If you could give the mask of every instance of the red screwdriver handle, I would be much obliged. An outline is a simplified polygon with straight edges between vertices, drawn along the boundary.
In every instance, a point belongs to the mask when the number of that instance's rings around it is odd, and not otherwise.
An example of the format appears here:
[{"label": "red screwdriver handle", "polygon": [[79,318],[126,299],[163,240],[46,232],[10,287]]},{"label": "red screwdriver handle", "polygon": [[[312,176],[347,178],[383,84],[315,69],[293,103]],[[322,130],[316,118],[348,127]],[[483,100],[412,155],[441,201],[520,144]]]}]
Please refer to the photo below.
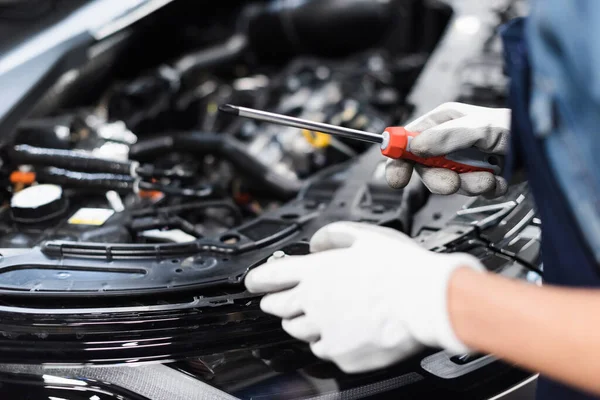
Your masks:
[{"label": "red screwdriver handle", "polygon": [[501,174],[502,168],[503,157],[498,155],[485,153],[477,149],[473,148],[458,151],[444,156],[440,156],[425,158],[419,157],[410,152],[410,143],[411,139],[420,134],[415,132],[411,132],[402,127],[387,127],[383,134],[383,140],[381,144],[381,151],[384,156],[394,159],[402,159],[411,160],[415,162],[426,166],[440,168],[446,168],[454,171],[460,173],[484,171],[493,173],[497,175]]}]

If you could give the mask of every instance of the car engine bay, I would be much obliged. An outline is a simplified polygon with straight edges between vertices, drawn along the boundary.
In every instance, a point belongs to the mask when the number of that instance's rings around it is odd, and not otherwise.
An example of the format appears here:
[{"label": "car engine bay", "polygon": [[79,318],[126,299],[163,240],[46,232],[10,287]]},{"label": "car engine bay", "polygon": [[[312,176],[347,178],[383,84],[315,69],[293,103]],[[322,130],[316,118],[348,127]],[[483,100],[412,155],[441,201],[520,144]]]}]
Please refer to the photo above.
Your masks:
[{"label": "car engine bay", "polygon": [[[230,103],[377,133],[387,126],[404,123],[446,101],[501,107],[506,99],[507,82],[502,71],[502,54],[495,28],[521,11],[521,1],[501,1],[483,5],[476,1],[325,1],[251,3],[223,0],[218,7],[192,7],[175,0],[124,29],[98,29],[95,36],[70,45],[85,48],[85,61],[63,61],[75,53],[71,48],[61,56],[59,65],[68,65],[43,76],[48,84],[35,86],[11,112],[0,118],[3,135],[1,148],[0,271],[0,371],[12,371],[14,364],[105,365],[177,360],[173,369],[197,376],[229,393],[236,392],[220,374],[262,358],[277,366],[277,355],[264,346],[291,345],[296,355],[275,368],[294,370],[316,362],[280,329],[280,321],[259,311],[259,298],[245,291],[242,284],[246,272],[277,254],[307,255],[310,236],[327,223],[346,219],[390,227],[406,233],[433,252],[466,251],[478,257],[490,271],[537,282],[542,274],[539,254],[540,224],[526,183],[515,185],[500,199],[434,196],[416,178],[403,190],[389,189],[384,178],[385,160],[373,146],[317,133],[240,119],[218,112],[218,105]],[[404,365],[416,365],[442,380],[454,379],[478,368],[500,368],[502,377],[492,390],[472,384],[463,398],[474,398],[526,378],[529,374],[484,355],[468,355],[456,360],[430,349]],[[383,375],[375,374],[347,385],[381,381]],[[456,394],[459,387],[444,383],[441,390]],[[343,376],[327,367],[319,376]],[[439,356],[451,367],[441,370]]]}]

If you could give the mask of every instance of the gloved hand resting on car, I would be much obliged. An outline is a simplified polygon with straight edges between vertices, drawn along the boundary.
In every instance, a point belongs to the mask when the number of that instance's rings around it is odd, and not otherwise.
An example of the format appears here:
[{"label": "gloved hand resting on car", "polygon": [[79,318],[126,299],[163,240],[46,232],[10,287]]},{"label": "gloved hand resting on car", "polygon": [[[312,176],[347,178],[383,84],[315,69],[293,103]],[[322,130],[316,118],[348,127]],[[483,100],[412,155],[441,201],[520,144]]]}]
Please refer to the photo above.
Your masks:
[{"label": "gloved hand resting on car", "polygon": [[[474,146],[485,152],[506,155],[509,144],[511,113],[509,109],[500,109],[481,107],[458,103],[445,103],[407,125],[405,129],[421,133],[411,141],[411,152],[420,157],[428,157],[445,155],[454,151]],[[503,178],[488,172],[475,172],[459,174],[448,169],[425,167],[406,160],[388,160],[386,168],[386,178],[389,185],[394,188],[403,188],[408,184],[414,168],[430,191],[437,194],[445,194],[484,195],[490,197],[500,196],[507,191],[508,184]]]},{"label": "gloved hand resting on car", "polygon": [[295,338],[309,343],[316,356],[333,362],[346,372],[360,372],[387,366],[412,354],[424,345],[443,348],[458,353],[469,351],[456,337],[450,323],[447,307],[447,290],[450,277],[460,267],[484,270],[477,259],[467,254],[439,254],[425,250],[407,236],[395,230],[361,223],[339,222],[328,225],[317,232],[310,242],[311,255],[290,257],[265,264],[248,273],[245,282],[247,289],[254,293],[268,293],[260,303],[263,311],[283,318],[283,329]]}]

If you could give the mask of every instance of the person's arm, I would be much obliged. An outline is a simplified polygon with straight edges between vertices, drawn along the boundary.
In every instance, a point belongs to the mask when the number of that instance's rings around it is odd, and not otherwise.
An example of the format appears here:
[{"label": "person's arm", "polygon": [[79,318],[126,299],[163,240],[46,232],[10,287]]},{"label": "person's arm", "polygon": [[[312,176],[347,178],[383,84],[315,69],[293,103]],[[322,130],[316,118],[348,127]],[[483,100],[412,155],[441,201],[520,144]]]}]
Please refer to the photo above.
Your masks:
[{"label": "person's arm", "polygon": [[491,274],[483,274],[466,268],[455,271],[449,282],[448,304],[451,323],[458,338],[471,348],[494,355],[567,384],[600,394],[600,313],[600,291],[588,289],[572,289],[547,286],[541,287],[507,279]]},{"label": "person's arm", "polygon": [[[389,228],[349,222],[337,222],[321,228],[311,239],[311,255],[293,257],[260,266],[248,273],[244,283],[251,293],[267,293],[260,303],[263,311],[281,317],[283,329],[292,336],[308,343],[316,356],[333,362],[346,372],[363,372],[388,366],[413,354],[425,345],[458,354],[473,350],[491,353],[537,372],[541,372],[560,381],[600,394],[600,339],[593,328],[600,327],[596,309],[600,306],[600,292],[535,286],[517,282],[488,273],[476,257],[466,254],[429,252],[405,235]],[[501,109],[488,109],[455,103],[446,103],[408,125],[407,129],[422,133],[411,141],[411,152],[421,157],[435,156],[474,146],[485,152],[505,154],[508,146],[510,111]],[[489,173],[456,173],[447,169],[422,167],[403,160],[391,160],[386,167],[386,180],[392,188],[402,188],[410,181],[415,169],[427,187],[435,193],[496,196],[506,191],[506,181]]]}]

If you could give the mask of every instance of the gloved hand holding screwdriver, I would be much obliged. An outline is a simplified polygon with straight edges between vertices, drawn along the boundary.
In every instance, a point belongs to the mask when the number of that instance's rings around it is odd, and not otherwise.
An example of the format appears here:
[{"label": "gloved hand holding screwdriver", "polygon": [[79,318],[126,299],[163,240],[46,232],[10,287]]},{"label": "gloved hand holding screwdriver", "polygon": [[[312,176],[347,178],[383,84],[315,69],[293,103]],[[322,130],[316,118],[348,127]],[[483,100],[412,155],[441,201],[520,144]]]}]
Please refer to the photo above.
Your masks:
[{"label": "gloved hand holding screwdriver", "polygon": [[[510,110],[486,108],[459,103],[445,103],[407,125],[407,130],[421,133],[412,140],[410,149],[413,154],[422,157],[443,156],[458,150],[474,147],[486,153],[506,155],[509,144]],[[387,160],[386,177],[389,185],[393,188],[401,188],[407,185],[412,176],[413,166],[431,192],[446,195],[456,193],[472,196],[483,195],[490,197],[497,197],[507,192],[507,184],[503,177],[487,172],[472,172],[459,174],[449,169],[428,167],[401,159]]]},{"label": "gloved hand holding screwdriver", "polygon": [[[266,264],[250,272],[245,281],[248,290],[255,293],[268,293],[261,302],[262,311],[281,317],[284,329],[292,336],[309,343],[315,356],[335,362],[345,372],[358,372],[384,367],[412,354],[424,345],[445,348],[455,353],[466,353],[469,349],[455,334],[448,313],[448,284],[454,272],[461,267],[482,273],[483,268],[477,259],[467,254],[438,254],[427,251],[407,236],[392,229],[358,223],[338,222],[324,227],[315,234],[310,243],[311,256],[292,257]],[[508,145],[510,110],[492,109],[456,103],[446,103],[406,126],[407,130],[421,133],[411,141],[411,152],[423,157],[438,156],[474,146],[485,152],[504,154]],[[387,161],[386,175],[389,185],[394,188],[405,187],[411,178],[414,166],[427,187],[434,193],[449,194],[458,192],[470,195],[485,194],[495,196],[505,193],[508,185],[504,179],[489,172],[472,172],[460,174],[445,168],[431,168],[399,159]]]},{"label": "gloved hand holding screwdriver", "polygon": [[[476,258],[462,253],[443,254],[430,252],[402,233],[388,228],[352,222],[336,222],[321,229],[311,238],[309,255],[285,258],[264,264],[249,272],[244,283],[251,293],[265,293],[260,305],[263,311],[282,318],[282,328],[292,336],[308,343],[316,357],[331,361],[348,373],[363,372],[386,367],[415,353],[424,346],[437,347],[456,354],[472,351],[490,354],[544,375],[537,384],[553,399],[558,386],[545,386],[548,378],[600,395],[600,384],[597,378],[600,370],[600,340],[597,334],[600,323],[592,310],[600,309],[600,291],[547,285],[542,287],[488,273]],[[507,181],[485,168],[473,172],[452,170],[445,161],[464,149],[476,148],[479,153],[503,155],[508,151],[510,110],[485,108],[448,102],[412,122],[405,130],[420,133],[411,137],[410,150],[418,162],[395,157],[386,165],[386,177],[390,187],[401,188],[408,183],[415,171],[433,193],[497,196],[507,192]],[[572,396],[575,390],[565,386],[559,392],[567,394],[561,398],[589,398]],[[586,265],[570,264],[567,256],[565,268],[585,270]],[[443,160],[422,162],[423,157],[441,156]],[[552,263],[546,259],[544,265]]]},{"label": "gloved hand holding screwdriver", "polygon": [[462,194],[473,195],[485,194],[492,197],[496,197],[506,192],[507,184],[501,176],[504,156],[508,146],[508,127],[510,120],[510,111],[506,109],[492,109],[457,103],[446,103],[418,119],[405,127],[388,127],[381,133],[367,132],[254,109],[226,104],[219,107],[220,111],[243,117],[281,125],[295,127],[310,131],[322,132],[350,139],[380,144],[381,154],[394,161],[389,163],[387,176],[389,185],[395,188],[403,187],[408,183],[415,163],[425,183],[432,192],[440,194],[452,194],[458,192]]}]

